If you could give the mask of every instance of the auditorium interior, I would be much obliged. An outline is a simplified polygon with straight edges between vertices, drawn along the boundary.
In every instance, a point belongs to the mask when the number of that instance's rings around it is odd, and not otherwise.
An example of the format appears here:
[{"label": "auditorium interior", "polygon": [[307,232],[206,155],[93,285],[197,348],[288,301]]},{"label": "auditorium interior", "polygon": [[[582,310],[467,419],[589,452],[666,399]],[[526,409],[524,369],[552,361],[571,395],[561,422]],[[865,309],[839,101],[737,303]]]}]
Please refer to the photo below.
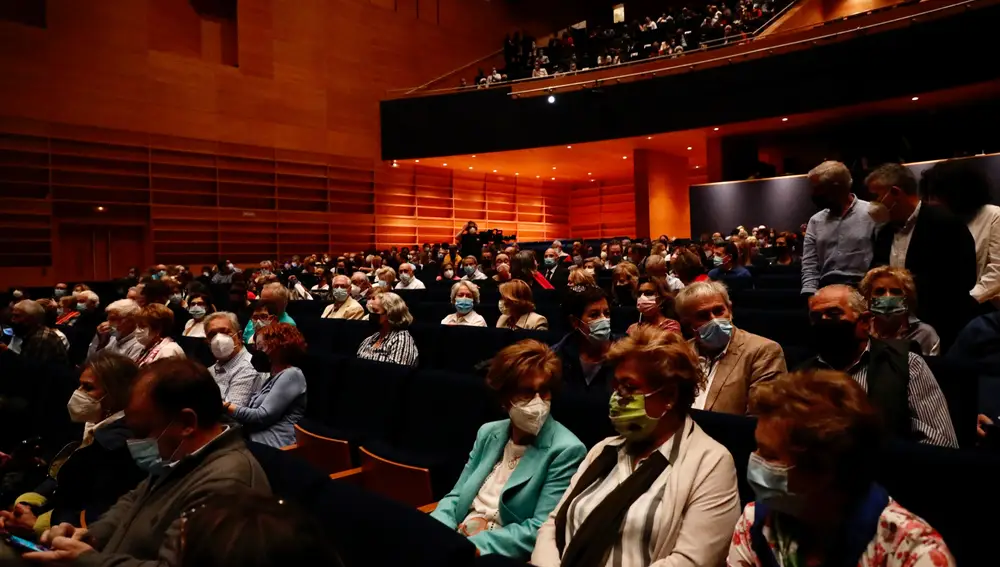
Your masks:
[{"label": "auditorium interior", "polygon": [[1000,504],[1000,159],[1000,46],[995,39],[996,0],[9,0],[0,3],[0,558],[11,565],[379,565],[597,567],[864,565],[874,567],[989,565],[995,561],[987,512]]}]

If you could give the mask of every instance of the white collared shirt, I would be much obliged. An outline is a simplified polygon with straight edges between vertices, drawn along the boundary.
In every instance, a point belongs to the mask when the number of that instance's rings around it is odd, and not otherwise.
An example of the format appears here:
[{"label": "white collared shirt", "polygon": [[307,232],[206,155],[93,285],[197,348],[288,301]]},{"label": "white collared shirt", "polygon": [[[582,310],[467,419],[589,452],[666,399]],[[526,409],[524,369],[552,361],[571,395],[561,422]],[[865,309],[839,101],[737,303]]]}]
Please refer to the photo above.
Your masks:
[{"label": "white collared shirt", "polygon": [[919,201],[913,212],[907,220],[903,227],[897,230],[894,236],[890,256],[890,266],[895,267],[905,267],[907,254],[913,232],[921,206],[922,202]]},{"label": "white collared shirt", "polygon": [[441,324],[446,325],[452,325],[486,327],[487,324],[484,318],[473,310],[464,315],[457,313],[458,312],[450,314],[443,319]]},{"label": "white collared shirt", "polygon": [[702,410],[704,409],[718,367],[718,363],[727,353],[732,340],[731,335],[729,343],[722,351],[710,359],[699,354],[699,363],[703,372],[707,377],[705,386],[696,398],[691,408]]}]

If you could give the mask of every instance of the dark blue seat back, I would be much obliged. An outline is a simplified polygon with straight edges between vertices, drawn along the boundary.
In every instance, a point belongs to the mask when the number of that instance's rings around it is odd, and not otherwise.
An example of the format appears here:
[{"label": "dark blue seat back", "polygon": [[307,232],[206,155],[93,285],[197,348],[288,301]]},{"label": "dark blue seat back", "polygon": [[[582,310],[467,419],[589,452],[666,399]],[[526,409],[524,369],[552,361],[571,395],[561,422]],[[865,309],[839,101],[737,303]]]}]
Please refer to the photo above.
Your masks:
[{"label": "dark blue seat back", "polygon": [[925,357],[926,362],[934,375],[947,401],[949,413],[960,447],[973,447],[976,441],[976,423],[979,410],[979,383],[978,368],[974,363],[954,360],[941,357]]},{"label": "dark blue seat back", "polygon": [[360,444],[370,438],[388,439],[401,424],[403,393],[414,369],[403,366],[362,360],[354,358],[346,361],[339,376],[335,377],[329,402],[330,413],[325,416],[324,422],[335,429],[352,433],[353,440]]}]

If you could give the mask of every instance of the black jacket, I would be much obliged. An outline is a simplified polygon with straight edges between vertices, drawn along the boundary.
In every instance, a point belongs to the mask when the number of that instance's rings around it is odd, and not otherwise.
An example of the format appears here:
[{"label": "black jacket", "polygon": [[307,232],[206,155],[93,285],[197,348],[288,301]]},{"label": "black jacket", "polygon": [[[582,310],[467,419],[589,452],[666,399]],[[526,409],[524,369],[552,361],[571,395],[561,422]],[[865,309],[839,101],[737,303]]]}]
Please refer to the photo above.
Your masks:
[{"label": "black jacket", "polygon": [[540,273],[557,289],[563,289],[568,285],[569,269],[567,265],[561,262],[556,264],[553,269],[543,265],[539,266]]},{"label": "black jacket", "polygon": [[[976,314],[976,303],[968,293],[977,284],[977,264],[974,240],[966,224],[943,208],[923,203],[914,226],[906,257],[905,266],[913,275],[917,289],[917,317],[934,327],[941,339],[943,351],[950,346],[959,332]],[[874,235],[872,267],[888,265],[894,237],[898,228],[887,224]]]},{"label": "black jacket", "polygon": [[59,469],[54,481],[50,478],[36,490],[48,498],[46,509],[53,510],[51,522],[53,526],[63,522],[80,525],[80,513],[84,511],[88,524],[95,521],[126,493],[136,487],[147,475],[134,463],[126,443],[133,435],[126,425],[124,419],[119,419],[94,432],[94,440],[89,446],[75,450]]}]

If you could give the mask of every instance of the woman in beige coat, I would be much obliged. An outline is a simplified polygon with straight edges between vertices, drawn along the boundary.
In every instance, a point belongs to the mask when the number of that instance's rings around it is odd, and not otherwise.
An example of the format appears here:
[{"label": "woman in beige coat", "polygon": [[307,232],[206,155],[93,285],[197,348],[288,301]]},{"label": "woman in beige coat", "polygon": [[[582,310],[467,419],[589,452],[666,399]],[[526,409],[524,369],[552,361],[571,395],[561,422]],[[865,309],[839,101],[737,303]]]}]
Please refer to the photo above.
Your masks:
[{"label": "woman in beige coat", "polygon": [[691,405],[706,381],[695,354],[679,334],[644,325],[626,338],[613,345],[606,359],[616,366],[609,414],[619,436],[604,440],[591,449],[560,502],[539,531],[531,563],[539,567],[601,567],[612,564],[623,567],[714,566],[723,565],[734,526],[740,514],[736,472],[730,452],[704,432],[688,415]]},{"label": "woman in beige coat", "polygon": [[502,328],[533,330],[548,330],[548,323],[546,318],[534,312],[535,306],[531,289],[524,281],[515,279],[501,285],[499,289],[501,296],[499,303],[501,313],[496,326]]}]

